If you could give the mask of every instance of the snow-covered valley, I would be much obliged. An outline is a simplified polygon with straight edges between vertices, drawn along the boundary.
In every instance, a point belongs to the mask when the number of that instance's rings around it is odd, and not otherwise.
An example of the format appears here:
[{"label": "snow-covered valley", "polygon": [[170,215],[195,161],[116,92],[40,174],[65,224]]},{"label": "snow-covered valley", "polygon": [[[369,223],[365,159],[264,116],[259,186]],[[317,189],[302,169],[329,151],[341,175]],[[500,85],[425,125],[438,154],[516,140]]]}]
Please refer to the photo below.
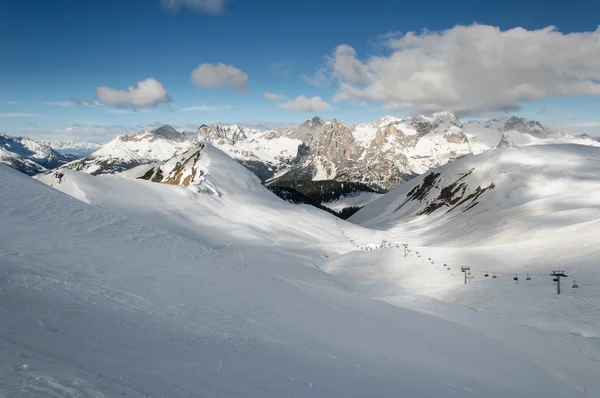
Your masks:
[{"label": "snow-covered valley", "polygon": [[[428,172],[373,200],[346,222],[313,207],[286,203],[264,188],[258,178],[210,143],[115,175],[93,175],[66,169],[39,175],[37,181],[0,164],[0,320],[0,396],[87,396],[350,397],[468,397],[597,397],[600,393],[600,179],[600,147],[556,144],[500,148],[464,158]],[[560,297],[550,274],[554,270],[565,270]],[[471,267],[466,286],[460,266]]]}]

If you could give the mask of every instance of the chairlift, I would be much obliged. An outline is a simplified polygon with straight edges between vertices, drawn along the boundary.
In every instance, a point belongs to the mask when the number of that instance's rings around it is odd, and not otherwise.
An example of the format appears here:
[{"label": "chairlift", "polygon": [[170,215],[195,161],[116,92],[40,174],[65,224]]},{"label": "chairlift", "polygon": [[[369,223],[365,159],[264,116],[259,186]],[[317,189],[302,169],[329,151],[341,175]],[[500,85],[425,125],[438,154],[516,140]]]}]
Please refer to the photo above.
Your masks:
[{"label": "chairlift", "polygon": [[448,265],[445,263],[442,265],[445,267]]},{"label": "chairlift", "polygon": [[554,282],[558,282],[558,277],[554,277],[553,280]]},{"label": "chairlift", "polygon": [[526,279],[527,281],[531,281],[532,279],[528,273]]},{"label": "chairlift", "polygon": [[572,287],[573,288],[578,288],[579,287],[577,283],[575,282],[577,281],[574,281]]},{"label": "chairlift", "polygon": [[428,260],[431,260],[431,257],[429,257]]},{"label": "chairlift", "polygon": [[473,274],[469,271],[467,274],[469,276]]},{"label": "chairlift", "polygon": [[489,277],[489,273],[487,271],[484,276],[487,277]]},{"label": "chairlift", "polygon": [[518,281],[519,279],[518,280],[518,275],[515,275],[513,278],[514,281]]},{"label": "chairlift", "polygon": [[492,277],[494,279],[498,278],[497,277],[495,274],[495,272]]}]

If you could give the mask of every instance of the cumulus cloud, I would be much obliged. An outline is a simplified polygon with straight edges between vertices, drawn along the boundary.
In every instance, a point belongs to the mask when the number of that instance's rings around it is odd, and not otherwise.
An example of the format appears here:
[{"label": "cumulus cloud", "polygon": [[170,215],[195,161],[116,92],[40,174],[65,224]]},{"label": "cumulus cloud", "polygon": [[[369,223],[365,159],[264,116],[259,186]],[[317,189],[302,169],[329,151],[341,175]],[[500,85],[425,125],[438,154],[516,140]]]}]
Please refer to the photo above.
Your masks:
[{"label": "cumulus cloud", "polygon": [[323,111],[328,110],[332,108],[328,103],[321,99],[321,97],[317,96],[311,98],[301,95],[292,100],[276,104],[282,109],[305,112],[319,111]]},{"label": "cumulus cloud", "polygon": [[219,88],[228,86],[232,87],[239,92],[245,92],[247,89],[248,75],[239,69],[232,66],[220,63],[218,64],[202,64],[192,71],[191,77],[193,83],[201,87]]},{"label": "cumulus cloud", "polygon": [[128,107],[133,108],[148,107],[155,106],[170,101],[170,98],[166,89],[160,82],[152,78],[148,78],[138,83],[137,87],[133,86],[129,86],[127,91],[114,89],[109,87],[102,86],[97,88],[97,97],[103,102],[120,107]]},{"label": "cumulus cloud", "polygon": [[335,100],[353,100],[383,103],[385,108],[415,112],[424,112],[450,108],[459,114],[475,116],[489,112],[520,109],[520,103],[551,98],[583,95],[600,96],[600,28],[593,32],[562,34],[553,27],[530,31],[522,28],[502,31],[494,26],[476,25],[459,26],[443,31],[385,35],[385,44],[389,54],[360,60],[352,47],[343,44],[336,48],[329,62],[330,72],[338,78],[340,86]]},{"label": "cumulus cloud", "polygon": [[37,117],[40,116],[36,114],[24,113],[0,113],[0,118],[12,118],[31,117]]},{"label": "cumulus cloud", "polygon": [[329,72],[326,66],[319,66],[313,76],[303,75],[302,80],[311,85],[317,87],[322,87],[329,86],[331,82],[330,78],[328,75]]},{"label": "cumulus cloud", "polygon": [[265,92],[264,95],[265,98],[270,100],[277,101],[286,101],[288,98],[286,96],[274,93],[269,92]]},{"label": "cumulus cloud", "polygon": [[217,15],[222,14],[230,0],[161,0],[163,7],[177,11],[182,8],[188,8],[193,10],[199,13]]}]

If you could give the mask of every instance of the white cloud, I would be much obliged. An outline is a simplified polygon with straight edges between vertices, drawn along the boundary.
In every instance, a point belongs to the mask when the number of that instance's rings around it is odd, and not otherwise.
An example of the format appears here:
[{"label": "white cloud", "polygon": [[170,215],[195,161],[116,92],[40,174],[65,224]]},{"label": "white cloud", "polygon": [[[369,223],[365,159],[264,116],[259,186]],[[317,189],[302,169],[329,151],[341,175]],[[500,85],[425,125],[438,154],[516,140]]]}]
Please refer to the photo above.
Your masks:
[{"label": "white cloud", "polygon": [[199,13],[218,15],[223,13],[226,7],[230,0],[162,0],[162,4],[165,8],[170,9],[177,11],[182,8],[189,8]]},{"label": "white cloud", "polygon": [[306,112],[313,111],[322,111],[331,109],[332,107],[318,96],[309,98],[303,95],[301,95],[292,100],[277,104],[280,108],[289,110]]},{"label": "white cloud", "polygon": [[21,104],[23,102],[17,101],[3,101],[0,103],[4,104],[11,105]]},{"label": "white cloud", "polygon": [[149,78],[139,82],[137,87],[129,86],[127,91],[114,89],[109,87],[98,87],[97,91],[97,95],[100,100],[106,103],[120,107],[127,107],[136,108],[153,106],[170,101],[170,98],[166,89],[160,82],[152,78]]},{"label": "white cloud", "polygon": [[95,107],[99,106],[103,106],[103,104],[97,100],[87,100],[76,99],[72,100],[74,104],[84,106]]},{"label": "white cloud", "polygon": [[38,117],[40,116],[36,114],[24,113],[0,113],[0,118],[11,118],[30,117]]},{"label": "white cloud", "polygon": [[235,89],[239,92],[243,92],[247,90],[248,75],[239,69],[232,66],[220,63],[218,64],[202,64],[192,71],[191,77],[193,82],[197,85],[203,87],[221,88],[227,86],[233,87]]},{"label": "white cloud", "polygon": [[562,34],[553,27],[530,31],[520,28],[503,31],[495,27],[482,25],[457,26],[444,31],[386,35],[386,46],[390,53],[386,56],[376,56],[360,61],[354,49],[347,45],[338,46],[329,62],[331,73],[339,79],[340,85],[336,100],[348,99],[383,103],[385,108],[415,112],[451,109],[462,115],[476,115],[488,112],[520,109],[520,103],[551,98],[583,95],[600,96],[600,27],[594,32]]},{"label": "white cloud", "polygon": [[316,71],[313,76],[302,75],[302,79],[309,84],[316,87],[322,87],[329,86],[331,83],[330,79],[328,75],[328,69],[324,66],[320,66]]},{"label": "white cloud", "polygon": [[548,110],[546,106],[542,106],[540,107],[536,110],[537,115],[538,114],[543,114],[547,113],[547,109]]},{"label": "white cloud", "polygon": [[217,106],[213,106],[204,104],[204,105],[193,106],[180,109],[180,111],[193,111],[210,112],[226,108],[227,107]]},{"label": "white cloud", "polygon": [[72,101],[51,101],[49,102],[44,102],[44,105],[58,106],[61,107],[68,107],[74,105],[74,102]]},{"label": "white cloud", "polygon": [[288,98],[286,96],[274,93],[269,92],[265,92],[264,95],[265,98],[269,100],[278,101],[286,101]]}]

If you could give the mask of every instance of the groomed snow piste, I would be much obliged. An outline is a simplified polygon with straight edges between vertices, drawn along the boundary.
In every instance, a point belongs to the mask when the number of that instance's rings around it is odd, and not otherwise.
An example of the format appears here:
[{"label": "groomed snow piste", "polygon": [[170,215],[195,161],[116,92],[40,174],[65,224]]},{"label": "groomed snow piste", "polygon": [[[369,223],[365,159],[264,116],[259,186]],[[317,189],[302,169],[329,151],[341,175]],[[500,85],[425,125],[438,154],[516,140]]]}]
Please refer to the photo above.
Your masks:
[{"label": "groomed snow piste", "polygon": [[[422,186],[426,174],[372,202],[354,216],[357,226],[308,206],[295,206],[282,201],[261,187],[256,178],[217,149],[206,145],[197,164],[203,175],[187,187],[135,179],[131,174],[97,177],[69,170],[44,175],[39,179],[64,193],[0,165],[0,320],[0,394],[8,396],[97,396],[399,397],[596,397],[600,392],[598,307],[600,296],[597,267],[598,259],[597,194],[598,149],[566,145],[505,149],[462,159],[435,171],[440,176],[423,198],[400,206],[415,186]],[[417,215],[438,199],[442,189],[470,170],[465,194],[494,182],[495,187],[478,196],[479,203],[467,209],[464,203],[452,213],[442,207],[428,214]],[[578,291],[565,284],[565,294],[557,297],[552,280],[541,276],[556,265],[584,279]],[[539,214],[540,230],[529,234],[535,213],[512,216],[546,206],[565,211],[558,216]],[[473,278],[465,287],[459,265],[472,265]],[[531,282],[511,280],[516,272],[536,274]],[[499,272],[495,281],[481,276],[486,270]],[[387,240],[386,249],[360,250],[380,245]],[[401,243],[411,250],[405,258]],[[198,189],[208,183],[214,190]]]}]

